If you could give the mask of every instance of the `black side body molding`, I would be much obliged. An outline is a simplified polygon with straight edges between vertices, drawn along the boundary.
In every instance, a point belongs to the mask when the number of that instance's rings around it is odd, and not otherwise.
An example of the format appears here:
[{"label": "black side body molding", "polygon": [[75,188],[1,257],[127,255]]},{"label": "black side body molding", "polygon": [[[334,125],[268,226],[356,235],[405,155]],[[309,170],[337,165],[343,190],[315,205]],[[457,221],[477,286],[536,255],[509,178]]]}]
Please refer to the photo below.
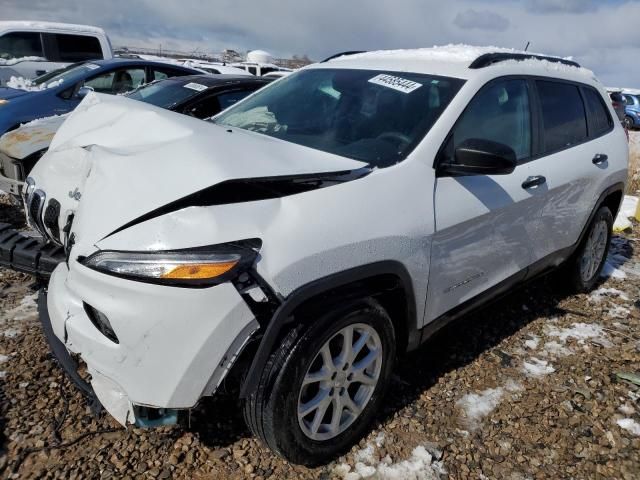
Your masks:
[{"label": "black side body molding", "polygon": [[299,288],[290,294],[279,306],[268,324],[240,391],[240,398],[246,398],[255,392],[263,369],[284,326],[293,320],[292,313],[306,301],[323,293],[346,285],[379,275],[394,275],[400,279],[404,287],[408,302],[408,318],[407,323],[416,331],[416,318],[415,297],[410,275],[401,263],[389,260],[374,263],[339,272],[311,282]]},{"label": "black side body molding", "polygon": [[164,215],[189,207],[199,206],[203,207],[280,198],[287,196],[340,184],[361,178],[371,173],[372,169],[367,166],[356,170],[323,173],[239,179],[228,180],[201,190],[181,198],[149,212],[127,223],[105,236],[102,240],[130,227],[157,217]]}]

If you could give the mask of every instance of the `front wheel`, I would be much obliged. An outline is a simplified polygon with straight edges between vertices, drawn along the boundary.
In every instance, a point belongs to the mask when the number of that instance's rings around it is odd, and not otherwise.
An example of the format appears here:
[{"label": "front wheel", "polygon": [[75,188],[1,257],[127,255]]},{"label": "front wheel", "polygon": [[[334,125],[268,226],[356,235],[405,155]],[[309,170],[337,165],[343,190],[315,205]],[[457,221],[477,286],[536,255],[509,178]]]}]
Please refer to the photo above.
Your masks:
[{"label": "front wheel", "polygon": [[578,292],[586,292],[592,289],[597,281],[605,263],[610,244],[612,232],[613,218],[611,211],[606,207],[601,207],[596,213],[579,248],[568,262],[567,269],[571,290]]},{"label": "front wheel", "polygon": [[314,465],[328,461],[346,450],[360,439],[367,429],[379,407],[392,371],[395,355],[395,335],[393,325],[385,310],[373,300],[366,300],[323,315],[291,330],[266,364],[257,391],[247,399],[244,406],[245,418],[250,428],[267,446],[286,459],[297,464]]}]

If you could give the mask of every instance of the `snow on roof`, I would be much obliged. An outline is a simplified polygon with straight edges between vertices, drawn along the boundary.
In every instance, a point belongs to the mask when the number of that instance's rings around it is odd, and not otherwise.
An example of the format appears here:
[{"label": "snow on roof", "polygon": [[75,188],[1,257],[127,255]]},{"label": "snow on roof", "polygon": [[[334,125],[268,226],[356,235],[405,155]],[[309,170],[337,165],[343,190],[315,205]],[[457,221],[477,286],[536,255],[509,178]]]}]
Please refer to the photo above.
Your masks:
[{"label": "snow on roof", "polygon": [[[338,57],[327,62],[327,64],[346,66],[353,66],[357,68],[388,68],[392,70],[424,72],[425,73],[436,73],[463,78],[469,78],[474,75],[474,70],[467,68],[476,59],[482,55],[490,53],[506,53],[552,56],[513,49],[491,46],[475,46],[460,44],[450,44],[443,46],[436,46],[429,48],[372,51]],[[498,66],[518,66],[533,70],[553,71],[555,73],[563,72],[569,74],[587,76],[593,79],[593,73],[586,69],[544,60],[532,59],[525,60],[505,60],[485,68],[494,68]],[[485,69],[475,70],[477,72]]]},{"label": "snow on roof", "polygon": [[39,21],[0,21],[0,32],[12,30],[60,30],[81,33],[88,33],[106,35],[103,29],[98,27],[86,25]]}]

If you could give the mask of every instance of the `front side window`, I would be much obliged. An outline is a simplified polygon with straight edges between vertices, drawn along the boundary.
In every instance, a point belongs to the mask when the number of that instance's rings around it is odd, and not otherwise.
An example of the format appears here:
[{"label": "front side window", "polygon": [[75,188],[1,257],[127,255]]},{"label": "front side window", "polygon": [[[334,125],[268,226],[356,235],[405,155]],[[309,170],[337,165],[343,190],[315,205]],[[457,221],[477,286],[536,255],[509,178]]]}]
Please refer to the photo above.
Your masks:
[{"label": "front side window", "polygon": [[122,69],[102,74],[85,81],[84,85],[93,88],[96,92],[110,94],[122,94],[130,91],[138,87],[144,83],[145,79],[145,72],[144,68],[130,68],[128,69]]},{"label": "front side window", "polygon": [[466,141],[472,139],[486,140],[505,145],[512,149],[515,153],[517,160],[522,160],[531,156],[531,116],[529,95],[526,81],[519,79],[508,79],[493,82],[482,89],[472,100],[454,127],[444,150],[445,155],[450,163],[453,159],[453,155],[456,149]]},{"label": "front side window", "polygon": [[34,32],[11,32],[0,36],[0,59],[6,60],[17,59],[25,57],[43,57],[43,51],[40,33]]},{"label": "front side window", "polygon": [[543,125],[543,153],[549,153],[563,149],[582,142],[587,138],[587,125],[584,105],[578,87],[571,84],[559,82],[537,80],[536,84],[540,101]]},{"label": "front side window", "polygon": [[103,58],[102,51],[99,40],[95,37],[83,35],[61,34],[54,34],[58,48],[59,61],[68,62],[75,62],[85,60],[99,59]]},{"label": "front side window", "polygon": [[308,69],[293,74],[256,92],[252,97],[214,118],[216,124],[249,130],[319,150],[363,161],[380,167],[392,165],[404,159],[430,129],[463,84],[463,80],[416,73],[342,69]]}]

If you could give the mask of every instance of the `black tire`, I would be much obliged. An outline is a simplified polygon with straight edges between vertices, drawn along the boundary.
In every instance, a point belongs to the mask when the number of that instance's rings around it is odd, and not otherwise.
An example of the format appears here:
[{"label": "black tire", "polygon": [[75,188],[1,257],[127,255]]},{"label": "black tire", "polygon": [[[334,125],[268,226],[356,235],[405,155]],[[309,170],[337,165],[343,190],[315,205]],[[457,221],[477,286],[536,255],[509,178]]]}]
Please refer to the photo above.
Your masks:
[{"label": "black tire", "polygon": [[634,126],[634,122],[633,118],[629,116],[625,116],[624,120],[623,121],[624,126],[629,130],[633,130]]},{"label": "black tire", "polygon": [[[572,257],[568,261],[564,270],[569,289],[573,292],[580,293],[588,292],[594,287],[598,280],[606,259],[609,249],[611,240],[613,223],[613,217],[611,211],[606,207],[601,207],[596,213],[589,226],[579,247]],[[602,222],[606,223],[606,242],[605,247],[601,255],[599,255],[597,267],[592,275],[585,275],[582,267],[585,257],[588,253],[590,237],[594,231]]]},{"label": "black tire", "polygon": [[[393,369],[396,352],[395,334],[392,322],[385,310],[371,298],[340,307],[291,329],[265,365],[260,381],[255,393],[244,401],[244,416],[250,430],[272,450],[290,462],[310,466],[325,463],[346,451],[366,433],[381,403]],[[382,346],[382,363],[377,383],[370,398],[354,421],[342,432],[330,439],[323,441],[313,440],[303,432],[298,420],[298,402],[303,380],[323,345],[344,328],[356,324],[365,324],[373,328],[378,335]]]}]

